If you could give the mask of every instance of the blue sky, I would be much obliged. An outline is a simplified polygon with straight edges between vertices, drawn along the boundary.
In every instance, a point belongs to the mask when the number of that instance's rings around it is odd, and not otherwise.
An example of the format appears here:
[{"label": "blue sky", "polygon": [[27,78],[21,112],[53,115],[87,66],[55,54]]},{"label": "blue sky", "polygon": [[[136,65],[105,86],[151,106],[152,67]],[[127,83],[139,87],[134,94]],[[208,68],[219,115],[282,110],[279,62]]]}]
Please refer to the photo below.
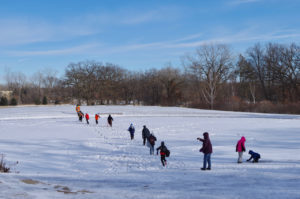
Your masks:
[{"label": "blue sky", "polygon": [[51,69],[58,71],[62,76],[67,65],[71,62],[90,60],[113,63],[130,70],[143,70],[151,68],[160,68],[170,63],[176,67],[180,67],[182,57],[189,53],[193,53],[196,48],[206,43],[224,43],[230,45],[234,53],[243,52],[257,42],[271,42],[288,43],[293,42],[300,44],[300,0],[188,0],[184,1],[170,0],[138,0],[134,1],[126,0],[0,0],[0,77],[8,67],[12,71],[21,71],[28,75],[32,74],[38,70]]}]

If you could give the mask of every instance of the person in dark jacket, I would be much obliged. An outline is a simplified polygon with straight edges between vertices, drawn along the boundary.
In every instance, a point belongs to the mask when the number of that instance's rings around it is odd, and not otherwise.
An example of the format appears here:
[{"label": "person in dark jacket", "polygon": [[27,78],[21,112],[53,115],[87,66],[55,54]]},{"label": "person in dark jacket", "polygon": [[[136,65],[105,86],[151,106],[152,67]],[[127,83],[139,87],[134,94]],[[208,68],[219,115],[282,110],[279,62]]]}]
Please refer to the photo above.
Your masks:
[{"label": "person in dark jacket", "polygon": [[256,162],[257,163],[260,158],[260,154],[255,152],[251,150],[249,150],[249,154],[252,156],[246,161],[250,161],[252,159],[254,160],[252,161],[253,163]]},{"label": "person in dark jacket", "polygon": [[132,123],[131,123],[129,128],[128,129],[128,130],[130,133],[131,140],[135,139],[134,138],[135,129]]},{"label": "person in dark jacket", "polygon": [[149,130],[146,126],[145,124],[143,127],[142,133],[143,143],[144,146],[146,143],[146,139],[148,139],[150,135],[150,131]]},{"label": "person in dark jacket", "polygon": [[111,115],[109,114],[108,118],[107,119],[108,123],[110,126],[111,127],[112,127],[112,123],[113,119]]},{"label": "person in dark jacket", "polygon": [[[208,132],[204,132],[206,133],[203,133],[204,139],[200,138],[196,138],[200,141],[203,142],[202,148],[199,151],[203,153],[204,153],[203,166],[204,167],[200,169],[203,170],[211,170],[211,155],[213,151],[212,149],[212,145],[210,140]],[[206,165],[208,162],[208,166],[206,169]]]},{"label": "person in dark jacket", "polygon": [[166,154],[168,150],[163,141],[161,142],[161,146],[160,146],[155,150],[157,150],[157,154],[158,156],[158,152],[160,149],[161,161],[163,166],[166,166],[167,164],[167,162],[165,158],[166,156]]},{"label": "person in dark jacket", "polygon": [[155,141],[157,140],[153,133],[151,134],[150,134],[149,138],[147,140],[147,145],[150,149],[150,155],[154,155],[154,149]]},{"label": "person in dark jacket", "polygon": [[81,121],[81,123],[84,116],[84,113],[80,111],[78,112],[79,116],[79,121]]}]

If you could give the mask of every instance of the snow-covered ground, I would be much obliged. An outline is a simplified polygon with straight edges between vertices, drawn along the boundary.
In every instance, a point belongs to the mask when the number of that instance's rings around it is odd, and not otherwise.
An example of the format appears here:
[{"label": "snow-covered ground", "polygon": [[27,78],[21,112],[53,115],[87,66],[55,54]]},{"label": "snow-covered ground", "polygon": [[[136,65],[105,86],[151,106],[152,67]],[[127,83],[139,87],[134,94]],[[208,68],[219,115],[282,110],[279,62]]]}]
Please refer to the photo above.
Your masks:
[{"label": "snow-covered ground", "polygon": [[[91,115],[90,125],[78,121],[74,105],[59,106],[0,108],[0,154],[5,154],[5,162],[12,168],[12,172],[7,174],[0,174],[0,198],[10,199],[17,198],[35,199],[52,198],[80,198],[84,199],[91,198],[95,199],[102,198],[169,198],[173,199],[204,198],[277,198],[300,199],[300,115],[259,114],[215,111],[182,108],[162,107],[130,106],[81,106],[82,111]],[[171,152],[166,169],[162,167],[159,156],[149,156],[149,148],[142,145],[141,131],[144,124],[159,138],[156,147],[164,140]],[[241,136],[246,136],[246,148],[260,153],[262,157],[261,162],[257,164],[246,162],[237,165],[237,154],[235,150],[236,143]],[[196,138],[201,137],[204,131],[208,131],[213,145],[212,164],[212,171],[201,171],[203,154],[198,152],[202,144]],[[131,141],[127,129],[130,123],[134,124],[136,128],[135,139]],[[108,112],[114,117],[113,128],[107,127],[106,120]],[[100,113],[100,124],[96,126],[94,120],[94,113]],[[250,156],[244,152],[244,161]]]}]

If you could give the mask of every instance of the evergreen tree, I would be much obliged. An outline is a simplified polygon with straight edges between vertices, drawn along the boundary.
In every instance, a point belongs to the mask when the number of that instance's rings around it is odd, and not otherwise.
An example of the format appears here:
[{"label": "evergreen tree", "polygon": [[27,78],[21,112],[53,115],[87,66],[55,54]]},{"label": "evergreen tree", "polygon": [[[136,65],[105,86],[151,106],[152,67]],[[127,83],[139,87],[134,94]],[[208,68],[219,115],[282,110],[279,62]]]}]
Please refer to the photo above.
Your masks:
[{"label": "evergreen tree", "polygon": [[14,105],[13,106],[17,105],[17,101],[16,98],[12,98],[10,102],[10,105]]},{"label": "evergreen tree", "polygon": [[3,106],[7,106],[8,105],[8,101],[6,97],[1,97],[0,101],[0,105]]},{"label": "evergreen tree", "polygon": [[44,95],[42,103],[44,105],[48,104],[47,99],[46,95],[45,97]]}]

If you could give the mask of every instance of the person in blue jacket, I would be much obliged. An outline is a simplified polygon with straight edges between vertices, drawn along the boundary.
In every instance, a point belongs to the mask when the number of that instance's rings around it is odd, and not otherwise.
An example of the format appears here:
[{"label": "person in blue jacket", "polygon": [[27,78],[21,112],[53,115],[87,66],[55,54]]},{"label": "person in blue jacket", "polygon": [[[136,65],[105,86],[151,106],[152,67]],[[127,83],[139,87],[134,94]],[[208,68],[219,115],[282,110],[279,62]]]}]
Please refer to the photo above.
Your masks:
[{"label": "person in blue jacket", "polygon": [[132,123],[131,123],[129,128],[128,129],[128,130],[130,133],[131,140],[135,139],[134,138],[135,129]]},{"label": "person in blue jacket", "polygon": [[246,161],[251,161],[249,160],[253,159],[253,162],[258,162],[258,161],[260,158],[260,154],[255,152],[251,150],[249,150],[249,154],[252,156]]}]

